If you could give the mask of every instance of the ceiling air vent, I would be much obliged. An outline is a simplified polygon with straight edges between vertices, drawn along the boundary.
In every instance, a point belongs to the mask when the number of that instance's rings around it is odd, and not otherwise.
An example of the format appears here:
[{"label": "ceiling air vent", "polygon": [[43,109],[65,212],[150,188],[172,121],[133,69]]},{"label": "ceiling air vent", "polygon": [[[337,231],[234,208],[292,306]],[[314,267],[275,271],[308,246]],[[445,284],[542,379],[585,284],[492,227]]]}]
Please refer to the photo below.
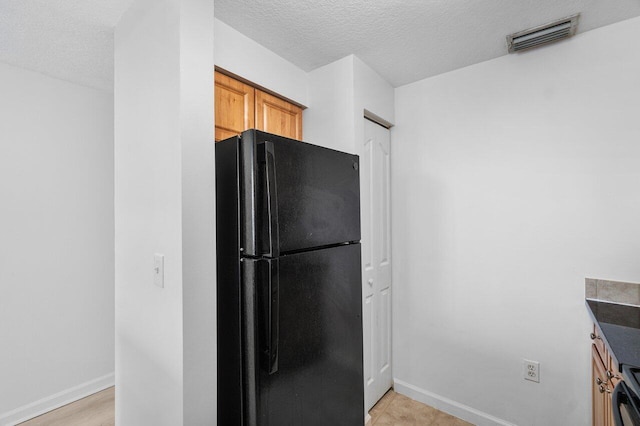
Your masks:
[{"label": "ceiling air vent", "polygon": [[580,14],[576,14],[550,23],[512,34],[507,36],[508,52],[512,53],[540,46],[573,36],[576,33],[578,21]]}]

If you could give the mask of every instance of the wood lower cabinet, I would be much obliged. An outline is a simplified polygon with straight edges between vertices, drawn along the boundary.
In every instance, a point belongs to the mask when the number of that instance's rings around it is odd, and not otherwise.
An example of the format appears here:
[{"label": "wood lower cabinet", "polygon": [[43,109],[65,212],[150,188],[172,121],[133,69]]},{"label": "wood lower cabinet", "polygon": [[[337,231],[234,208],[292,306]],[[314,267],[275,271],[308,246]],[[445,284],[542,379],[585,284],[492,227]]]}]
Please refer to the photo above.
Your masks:
[{"label": "wood lower cabinet", "polygon": [[614,426],[612,414],[612,401],[611,394],[617,383],[621,380],[621,376],[613,359],[610,355],[595,325],[591,335],[592,343],[592,422],[593,426]]},{"label": "wood lower cabinet", "polygon": [[592,347],[592,422],[593,426],[612,426],[611,402],[610,389],[606,373],[607,370],[597,350],[595,344]]},{"label": "wood lower cabinet", "polygon": [[222,73],[216,71],[214,92],[215,106],[215,140],[219,141],[239,134],[243,131],[252,128],[298,140],[302,140],[302,108],[283,99],[265,92]]}]

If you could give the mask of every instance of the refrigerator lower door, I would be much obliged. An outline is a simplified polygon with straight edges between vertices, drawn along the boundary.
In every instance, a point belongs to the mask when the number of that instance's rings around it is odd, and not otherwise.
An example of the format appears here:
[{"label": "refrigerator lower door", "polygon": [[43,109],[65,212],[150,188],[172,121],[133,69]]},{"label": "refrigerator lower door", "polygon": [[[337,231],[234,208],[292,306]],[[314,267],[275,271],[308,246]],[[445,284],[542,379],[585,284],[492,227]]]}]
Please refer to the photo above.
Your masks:
[{"label": "refrigerator lower door", "polygon": [[[360,244],[353,244],[283,256],[269,267],[268,289],[256,289],[259,345],[257,384],[257,406],[258,424],[262,426],[363,426],[364,416],[362,341]],[[273,368],[273,358],[268,357],[274,350],[277,354],[277,369]],[[277,331],[273,329],[277,320]]]}]

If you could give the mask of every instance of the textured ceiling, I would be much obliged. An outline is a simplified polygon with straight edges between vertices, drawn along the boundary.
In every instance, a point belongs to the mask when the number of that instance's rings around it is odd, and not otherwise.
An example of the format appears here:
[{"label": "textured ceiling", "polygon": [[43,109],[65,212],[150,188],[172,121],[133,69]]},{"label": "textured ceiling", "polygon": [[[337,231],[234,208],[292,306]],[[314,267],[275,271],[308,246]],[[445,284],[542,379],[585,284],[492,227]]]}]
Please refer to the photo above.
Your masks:
[{"label": "textured ceiling", "polygon": [[640,0],[383,0],[215,0],[215,14],[217,18],[303,69],[308,71],[353,53],[374,69],[395,87],[428,77],[501,56],[507,53],[506,35],[576,13],[581,12],[578,33],[640,15]]},{"label": "textured ceiling", "polygon": [[[377,71],[395,87],[506,54],[505,35],[578,12],[582,13],[578,33],[640,15],[640,0],[213,0],[217,18],[303,69],[308,71],[353,53]],[[113,82],[113,28],[133,0],[0,0],[0,61],[92,87],[111,90]]]},{"label": "textured ceiling", "polygon": [[113,30],[124,11],[128,8],[133,0],[0,0],[0,61],[36,71],[65,80],[101,89],[111,90],[113,83]]}]

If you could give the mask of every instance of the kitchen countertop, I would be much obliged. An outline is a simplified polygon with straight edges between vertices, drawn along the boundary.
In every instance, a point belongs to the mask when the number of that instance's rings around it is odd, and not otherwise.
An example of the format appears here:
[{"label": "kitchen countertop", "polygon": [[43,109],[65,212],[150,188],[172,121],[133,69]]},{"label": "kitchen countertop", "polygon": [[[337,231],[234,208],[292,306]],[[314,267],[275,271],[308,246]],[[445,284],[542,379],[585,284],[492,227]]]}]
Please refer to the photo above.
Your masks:
[{"label": "kitchen countertop", "polygon": [[640,367],[640,307],[606,302],[587,299],[586,304],[589,312],[599,330],[604,342],[619,370],[621,371],[622,365],[628,365]]}]

